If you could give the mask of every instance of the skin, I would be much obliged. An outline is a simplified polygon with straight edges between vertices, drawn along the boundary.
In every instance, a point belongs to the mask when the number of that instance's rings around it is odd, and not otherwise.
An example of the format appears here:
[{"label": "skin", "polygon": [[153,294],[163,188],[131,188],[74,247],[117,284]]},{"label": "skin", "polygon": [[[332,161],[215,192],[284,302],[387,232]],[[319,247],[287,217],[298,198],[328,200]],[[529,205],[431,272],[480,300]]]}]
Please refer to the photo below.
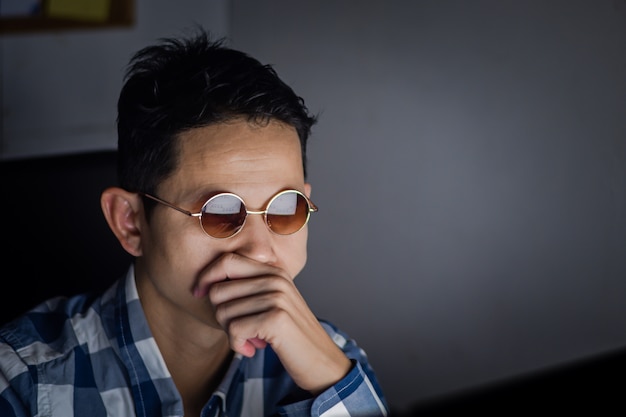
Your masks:
[{"label": "skin", "polygon": [[[108,223],[124,248],[136,257],[135,268],[138,291],[149,325],[175,383],[183,399],[186,415],[197,415],[222,378],[234,350],[248,357],[269,343],[295,382],[302,388],[316,394],[333,385],[349,372],[351,363],[324,331],[294,284],[294,280],[306,263],[307,227],[292,235],[282,236],[271,233],[260,215],[249,215],[241,233],[227,239],[214,239],[204,234],[197,220],[165,206],[158,204],[148,224],[145,217],[141,198],[137,194],[113,187],[103,191],[101,203]],[[179,136],[180,157],[177,170],[157,189],[157,196],[196,213],[209,196],[220,191],[232,192],[242,197],[249,210],[262,210],[272,196],[286,188],[299,190],[310,197],[311,186],[304,181],[302,158],[297,134],[294,128],[276,121],[261,126],[238,120],[186,131]]]}]

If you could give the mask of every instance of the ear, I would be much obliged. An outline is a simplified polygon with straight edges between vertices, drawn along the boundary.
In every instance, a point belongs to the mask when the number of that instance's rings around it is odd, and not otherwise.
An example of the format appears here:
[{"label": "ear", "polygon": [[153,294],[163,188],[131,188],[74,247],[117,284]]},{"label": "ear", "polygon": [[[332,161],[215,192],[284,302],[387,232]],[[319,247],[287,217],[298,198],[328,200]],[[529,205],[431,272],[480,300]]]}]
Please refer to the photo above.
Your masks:
[{"label": "ear", "polygon": [[142,255],[141,246],[141,225],[140,221],[143,214],[143,205],[141,199],[138,194],[129,192],[121,188],[115,187],[111,187],[104,190],[101,196],[101,208],[108,224],[114,234],[124,249],[130,254],[136,257]]}]

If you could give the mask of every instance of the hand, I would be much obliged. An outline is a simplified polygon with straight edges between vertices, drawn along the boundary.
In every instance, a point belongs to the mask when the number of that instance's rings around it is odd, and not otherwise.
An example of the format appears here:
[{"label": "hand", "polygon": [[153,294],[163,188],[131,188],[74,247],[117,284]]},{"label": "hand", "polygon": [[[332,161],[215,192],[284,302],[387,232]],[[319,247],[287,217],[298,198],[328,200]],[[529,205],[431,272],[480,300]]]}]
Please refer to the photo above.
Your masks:
[{"label": "hand", "polygon": [[318,321],[295,286],[292,278],[282,269],[250,259],[234,253],[228,253],[219,258],[211,264],[194,293],[196,297],[208,296],[215,310],[215,318],[228,334],[231,348],[235,351],[249,357],[253,356],[257,348],[264,348],[268,342],[278,356],[286,370],[300,387],[314,393],[318,393],[333,385],[347,374],[352,363],[330,338]]}]

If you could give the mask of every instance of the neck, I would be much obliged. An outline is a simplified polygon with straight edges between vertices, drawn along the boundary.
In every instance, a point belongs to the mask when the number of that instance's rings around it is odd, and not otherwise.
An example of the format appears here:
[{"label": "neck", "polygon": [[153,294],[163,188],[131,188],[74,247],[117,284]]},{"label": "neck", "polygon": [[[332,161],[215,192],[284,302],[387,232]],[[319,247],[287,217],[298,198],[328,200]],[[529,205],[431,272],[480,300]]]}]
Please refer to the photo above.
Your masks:
[{"label": "neck", "polygon": [[[211,344],[200,343],[196,340],[188,338],[181,338],[179,333],[172,335],[165,334],[163,326],[159,326],[153,334],[155,339],[174,382],[181,396],[185,410],[185,415],[200,416],[200,411],[218,387],[230,365],[233,353],[230,348],[225,332],[214,332],[215,337]],[[208,331],[204,327],[202,331]]]},{"label": "neck", "polygon": [[167,299],[160,297],[151,285],[146,284],[145,280],[138,283],[138,290],[146,318],[153,336],[175,385],[182,399],[185,412],[185,416],[200,416],[200,411],[220,384],[230,364],[233,353],[230,347],[227,335],[222,329],[210,326],[189,313],[170,303]]}]

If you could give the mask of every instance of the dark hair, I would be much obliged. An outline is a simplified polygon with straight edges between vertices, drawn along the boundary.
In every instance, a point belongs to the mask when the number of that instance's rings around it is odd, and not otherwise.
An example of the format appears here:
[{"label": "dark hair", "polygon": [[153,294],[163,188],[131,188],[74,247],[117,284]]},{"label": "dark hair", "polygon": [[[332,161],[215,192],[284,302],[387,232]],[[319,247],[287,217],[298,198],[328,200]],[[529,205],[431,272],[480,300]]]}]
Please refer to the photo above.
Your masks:
[{"label": "dark hair", "polygon": [[188,130],[243,117],[251,122],[264,124],[274,119],[292,126],[296,129],[300,141],[304,172],[306,177],[306,144],[316,117],[310,115],[302,99],[281,79],[270,65],[264,65],[247,54],[224,46],[224,39],[211,40],[209,34],[200,27],[191,36],[179,38],[161,38],[159,43],[139,50],[130,60],[118,102],[118,180],[121,187],[132,192],[155,193],[159,184],[170,175],[177,166],[177,135]]}]

